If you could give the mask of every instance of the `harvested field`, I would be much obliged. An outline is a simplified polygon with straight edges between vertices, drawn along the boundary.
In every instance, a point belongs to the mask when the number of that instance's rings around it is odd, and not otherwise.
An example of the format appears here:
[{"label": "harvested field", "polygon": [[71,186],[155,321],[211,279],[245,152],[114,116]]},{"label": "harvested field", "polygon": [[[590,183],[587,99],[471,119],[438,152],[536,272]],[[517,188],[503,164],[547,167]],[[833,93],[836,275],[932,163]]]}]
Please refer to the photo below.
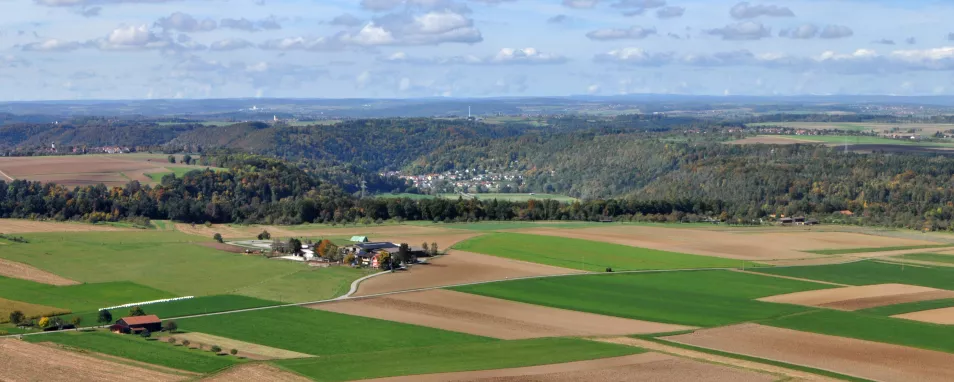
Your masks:
[{"label": "harvested field", "polygon": [[9,313],[16,311],[21,311],[27,318],[46,316],[52,316],[66,314],[70,313],[70,310],[53,307],[0,298],[0,323],[9,322]]},{"label": "harvested field", "polygon": [[98,225],[79,223],[66,223],[43,221],[38,221],[15,219],[0,219],[0,233],[11,234],[31,233],[54,232],[78,232],[101,231],[133,231],[133,229],[121,228],[105,225]]},{"label": "harvested field", "polygon": [[[167,171],[168,162],[149,161],[147,157],[137,156],[80,155],[76,156],[29,157],[10,157],[0,158],[0,169],[8,178],[23,179],[46,182],[54,182],[61,185],[72,186],[93,185],[102,183],[108,186],[123,186],[131,180],[137,180],[143,183],[156,183],[144,173],[160,171]],[[198,166],[194,169],[203,168]]]},{"label": "harvested field", "polygon": [[693,254],[735,259],[759,261],[790,259],[821,258],[821,255],[802,252],[810,250],[849,248],[928,245],[937,243],[916,240],[852,233],[791,230],[787,232],[774,229],[760,230],[723,230],[633,226],[614,226],[610,227],[570,229],[539,228],[516,230],[515,232],[564,237],[606,242],[673,252]]},{"label": "harvested field", "polygon": [[79,284],[79,282],[65,278],[49,272],[47,272],[31,266],[10,260],[0,259],[0,276],[22,279],[41,283],[60,286],[69,285],[74,285]]},{"label": "harvested field", "polygon": [[819,144],[820,142],[799,139],[795,137],[777,136],[756,136],[727,142],[725,143],[734,145],[761,144],[784,145],[800,143],[805,144]]},{"label": "harvested field", "polygon": [[422,236],[409,242],[417,246],[423,240],[430,242],[430,238],[424,236],[457,233],[461,232],[459,231],[441,228],[404,225],[336,227],[316,225],[288,226],[237,225],[225,224],[215,224],[210,227],[196,224],[193,228],[192,224],[175,223],[175,227],[178,231],[189,234],[211,238],[214,233],[220,233],[225,239],[245,239],[255,237],[265,229],[274,237],[311,237],[315,238],[342,237],[357,235],[369,236],[374,242],[386,237]]},{"label": "harvested field", "polygon": [[400,322],[501,339],[521,339],[547,337],[624,335],[668,332],[692,329],[688,326],[665,324],[600,315],[546,307],[446,290],[431,290],[427,291],[308,306],[315,309]]},{"label": "harvested field", "polygon": [[657,353],[646,353],[630,356],[557,364],[505,369],[420,375],[376,379],[365,381],[398,382],[477,381],[520,382],[527,381],[635,381],[707,381],[720,382],[724,381],[741,382],[774,381],[773,376],[690,360]]},{"label": "harvested field", "polygon": [[216,374],[207,378],[201,379],[201,381],[212,382],[260,382],[264,381],[275,382],[307,382],[311,380],[297,374],[285,371],[273,366],[263,363],[255,363],[253,364],[238,365]]},{"label": "harvested field", "polygon": [[186,379],[185,377],[104,360],[73,352],[11,339],[0,339],[0,379],[16,381],[131,381],[139,382],[148,381],[176,381]]},{"label": "harvested field", "polygon": [[200,344],[206,345],[207,348],[218,344],[225,352],[235,348],[239,351],[238,355],[254,359],[283,359],[313,357],[312,355],[251,343],[203,333],[193,332],[188,333],[182,333],[169,336],[175,338],[181,343],[182,339],[191,341],[191,347],[196,347]]},{"label": "harvested field", "polygon": [[801,292],[760,298],[759,301],[821,307],[833,309],[850,311],[911,302],[934,300],[948,298],[954,298],[954,291],[949,291],[926,287],[900,284],[876,284],[878,285],[856,286]]},{"label": "harvested field", "polygon": [[407,271],[393,273],[372,278],[362,282],[355,296],[363,296],[396,291],[436,287],[468,283],[500,280],[523,277],[576,273],[583,273],[579,271],[544,265],[461,251],[451,250],[448,254],[432,261],[428,264],[416,266]]},{"label": "harvested field", "polygon": [[874,342],[797,331],[752,324],[742,324],[733,326],[702,330],[689,334],[664,338],[668,340],[685,344],[821,369],[857,377],[883,381],[954,381],[954,368],[949,367],[954,361],[954,354],[945,353]]},{"label": "harvested field", "polygon": [[949,308],[944,308],[921,311],[897,315],[892,316],[892,317],[918,321],[946,325],[954,325],[954,307],[947,307]]}]

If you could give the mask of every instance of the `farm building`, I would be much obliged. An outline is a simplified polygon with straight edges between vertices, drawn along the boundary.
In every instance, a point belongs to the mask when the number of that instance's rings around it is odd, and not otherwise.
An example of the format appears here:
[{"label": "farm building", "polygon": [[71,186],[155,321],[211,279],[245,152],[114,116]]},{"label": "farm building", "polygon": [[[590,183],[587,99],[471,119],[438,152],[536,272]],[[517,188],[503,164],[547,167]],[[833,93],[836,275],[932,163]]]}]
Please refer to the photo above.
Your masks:
[{"label": "farm building", "polygon": [[350,241],[358,243],[368,243],[369,241],[368,237],[366,236],[352,236],[350,240]]},{"label": "farm building", "polygon": [[[397,254],[400,250],[399,245],[391,242],[359,242],[344,248],[345,253],[349,253],[354,255],[360,264],[373,267],[377,267],[379,255],[385,252],[392,254]],[[427,256],[424,250],[418,247],[409,247],[412,258]]]},{"label": "farm building", "polygon": [[145,316],[139,316],[125,317],[116,321],[114,325],[110,326],[110,331],[114,333],[120,333],[125,334],[142,332],[144,330],[148,330],[151,332],[157,332],[162,330],[161,321],[157,315],[147,315]]}]

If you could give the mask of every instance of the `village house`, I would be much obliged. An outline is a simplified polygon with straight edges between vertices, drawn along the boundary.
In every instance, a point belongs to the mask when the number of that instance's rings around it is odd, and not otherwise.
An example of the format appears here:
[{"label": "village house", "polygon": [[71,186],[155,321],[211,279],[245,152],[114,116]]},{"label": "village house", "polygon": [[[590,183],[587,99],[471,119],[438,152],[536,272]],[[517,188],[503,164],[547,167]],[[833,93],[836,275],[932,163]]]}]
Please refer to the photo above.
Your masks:
[{"label": "village house", "polygon": [[162,330],[161,321],[157,315],[146,315],[144,316],[139,316],[125,317],[116,321],[114,325],[110,326],[110,331],[114,333],[126,334],[135,333],[139,333],[144,330],[148,330],[151,332],[158,332]]},{"label": "village house", "polygon": [[[345,253],[349,253],[354,255],[357,263],[361,265],[376,268],[380,265],[379,260],[381,255],[385,252],[392,254],[397,254],[400,250],[400,245],[390,242],[357,242],[350,246],[344,248]],[[423,248],[417,247],[409,247],[410,253],[412,258],[427,256]],[[366,239],[366,237],[354,237]]]}]

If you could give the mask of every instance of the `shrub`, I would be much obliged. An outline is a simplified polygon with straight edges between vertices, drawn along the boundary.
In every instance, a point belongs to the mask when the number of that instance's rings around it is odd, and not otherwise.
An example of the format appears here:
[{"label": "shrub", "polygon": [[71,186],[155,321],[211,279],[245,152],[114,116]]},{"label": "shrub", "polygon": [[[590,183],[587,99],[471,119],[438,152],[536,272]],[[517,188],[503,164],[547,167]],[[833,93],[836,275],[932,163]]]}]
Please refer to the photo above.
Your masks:
[{"label": "shrub", "polygon": [[0,331],[0,336],[8,335],[9,333],[7,331],[1,330]]},{"label": "shrub", "polygon": [[230,352],[230,354],[234,356],[238,354],[238,350],[236,349],[231,349]]},{"label": "shrub", "polygon": [[167,322],[166,323],[165,330],[171,333],[176,331],[178,328],[178,326],[176,322],[174,321],[169,321]]},{"label": "shrub", "polygon": [[173,337],[169,337],[167,340],[167,342],[171,344],[174,344],[178,341]]},{"label": "shrub", "polygon": [[207,221],[204,223],[205,227],[209,228],[212,227],[212,223],[209,221]]},{"label": "shrub", "polygon": [[221,234],[219,233],[215,233],[213,236],[213,238],[216,242],[221,243],[223,243],[223,238]]},{"label": "shrub", "polygon": [[151,337],[151,333],[148,329],[144,329],[141,333],[140,335],[144,338],[149,338]]},{"label": "shrub", "polygon": [[188,340],[183,340],[182,343],[182,345],[187,347],[192,343]]},{"label": "shrub", "polygon": [[112,322],[112,317],[111,313],[107,310],[101,310],[103,311],[99,311],[97,322],[100,323],[107,324],[111,322]]},{"label": "shrub", "polygon": [[267,230],[263,230],[258,236],[258,239],[261,240],[269,240],[271,239],[271,235],[270,234]]},{"label": "shrub", "polygon": [[222,348],[217,345],[213,345],[210,349],[211,352],[216,353],[220,353],[222,350]]},{"label": "shrub", "polygon": [[129,312],[130,317],[131,316],[145,316],[146,314],[142,308],[138,306],[134,306],[136,307],[131,308]]},{"label": "shrub", "polygon": [[611,267],[607,267],[606,270],[606,272],[613,272],[613,269]]},{"label": "shrub", "polygon": [[27,319],[26,318],[23,312],[18,310],[14,311],[9,314],[9,321],[16,326],[18,326],[23,322]]}]

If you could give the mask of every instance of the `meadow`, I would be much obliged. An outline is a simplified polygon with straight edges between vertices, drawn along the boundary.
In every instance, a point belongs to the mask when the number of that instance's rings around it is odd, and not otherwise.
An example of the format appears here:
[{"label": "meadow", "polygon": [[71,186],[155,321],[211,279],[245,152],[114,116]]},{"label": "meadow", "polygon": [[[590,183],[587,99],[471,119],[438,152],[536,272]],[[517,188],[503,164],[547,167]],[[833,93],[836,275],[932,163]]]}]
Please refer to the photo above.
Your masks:
[{"label": "meadow", "polygon": [[[278,302],[237,295],[216,295],[197,297],[192,299],[175,301],[140,306],[146,314],[154,314],[163,319],[210,313],[278,305]],[[63,316],[64,320],[68,321],[75,316],[81,317],[84,326],[95,325],[98,315],[98,310]],[[125,308],[111,310],[115,320],[125,315],[129,309]]]},{"label": "meadow", "polygon": [[325,357],[282,360],[274,362],[280,366],[296,372],[318,381],[340,381],[377,378],[393,376],[523,367],[630,355],[644,352],[641,348],[595,342],[586,340],[565,338],[544,338],[539,339],[448,345],[413,349],[413,360],[408,359],[409,351],[402,349],[366,353],[359,357],[351,355],[337,355]]},{"label": "meadow", "polygon": [[[316,268],[312,267],[279,277],[265,280],[252,285],[234,290],[230,293],[257,298],[273,300],[282,303],[289,303],[310,302],[330,299],[344,294],[348,292],[353,281],[374,271],[341,266],[340,267]],[[345,244],[339,242],[339,246]],[[347,244],[352,244],[349,240]]]},{"label": "meadow", "polygon": [[51,342],[71,347],[176,369],[194,372],[207,373],[216,371],[240,362],[237,358],[226,356],[218,356],[206,351],[194,350],[157,341],[149,341],[137,336],[125,336],[113,334],[105,331],[93,332],[67,332],[38,336],[24,336],[26,340],[32,342]]},{"label": "meadow", "polygon": [[[348,291],[340,285],[360,277],[360,273],[337,270],[310,268],[300,263],[275,260],[224,252],[202,246],[195,243],[210,240],[177,232],[161,231],[141,231],[118,234],[107,232],[26,234],[30,244],[3,247],[0,257],[30,265],[80,282],[97,283],[124,280],[166,292],[161,298],[192,295],[196,296],[238,293],[269,300],[292,300],[284,296],[301,297],[306,292],[315,297],[312,301]],[[139,294],[133,290],[122,303],[155,299],[148,293]],[[95,298],[96,293],[76,295],[84,299]],[[57,306],[38,301],[24,300],[28,302]]]},{"label": "meadow", "polygon": [[90,311],[105,307],[132,302],[177,297],[173,294],[131,282],[122,281],[63,286],[56,286],[18,279],[8,278],[0,276],[0,298],[68,310],[74,312]]},{"label": "meadow", "polygon": [[510,233],[494,233],[469,239],[454,245],[454,249],[573,269],[601,272],[611,267],[614,271],[627,270],[709,268],[719,268],[740,267],[743,261],[662,251],[608,243],[560,237]]},{"label": "meadow", "polygon": [[413,348],[465,343],[491,342],[496,340],[488,338],[393,322],[316,310],[300,307],[285,307],[272,309],[184,319],[178,321],[180,331],[199,332],[323,357],[336,354],[352,354],[395,349]]},{"label": "meadow", "polygon": [[423,226],[429,226],[452,229],[457,229],[477,231],[490,231],[519,229],[538,228],[580,228],[604,226],[607,224],[605,223],[577,222],[531,222],[509,221],[485,221],[487,222],[463,223],[447,223],[435,224],[428,222],[409,222],[408,225]]},{"label": "meadow", "polygon": [[903,130],[914,129],[919,129],[923,133],[932,134],[938,131],[944,131],[954,129],[954,125],[948,124],[935,124],[903,123],[905,124],[891,123],[859,122],[765,122],[763,123],[749,123],[745,126],[755,127],[760,126],[779,126],[802,129],[836,129],[859,132],[868,131],[887,132],[891,129],[895,128],[899,128]]},{"label": "meadow", "polygon": [[918,253],[914,254],[908,254],[896,257],[896,258],[910,260],[921,261],[925,261],[937,263],[954,264],[954,255],[947,254],[929,253]]},{"label": "meadow", "polygon": [[942,299],[938,300],[932,300],[915,302],[898,304],[891,305],[872,308],[857,311],[855,312],[879,316],[890,316],[929,310],[954,307],[954,299]]},{"label": "meadow", "polygon": [[511,281],[451,288],[458,291],[528,303],[579,311],[666,323],[709,327],[777,317],[809,311],[811,308],[792,305],[761,302],[754,299],[780,294],[831,288],[829,285],[728,271],[710,271],[664,272],[647,273],[591,275]]},{"label": "meadow", "polygon": [[[163,177],[169,174],[174,174],[177,178],[181,178],[186,174],[192,171],[200,171],[205,168],[189,167],[178,167],[166,166],[164,169],[168,171],[153,172],[144,174],[157,183],[160,182]],[[220,171],[224,169],[219,169],[216,171]]]},{"label": "meadow", "polygon": [[[524,202],[530,200],[554,200],[560,202],[570,202],[577,201],[578,199],[564,195],[554,194],[545,194],[537,193],[533,194],[525,193],[478,193],[476,194],[469,194],[480,200],[491,200],[495,199],[500,200],[504,200],[518,202]],[[443,198],[455,200],[461,197],[468,200],[468,197],[455,193],[448,193],[439,195]]]},{"label": "meadow", "polygon": [[868,260],[852,263],[818,266],[758,269],[757,272],[852,285],[868,285],[894,283],[923,286],[941,289],[954,290],[954,268],[946,267],[905,266],[895,263],[887,263]]},{"label": "meadow", "polygon": [[954,326],[933,324],[895,318],[874,316],[860,313],[831,310],[825,309],[798,315],[793,315],[760,322],[762,324],[796,330],[913,347],[944,352],[954,353],[954,342],[949,340],[954,337]]},{"label": "meadow", "polygon": [[816,250],[810,250],[805,252],[823,255],[837,255],[861,253],[870,253],[885,252],[907,250],[930,249],[951,247],[951,244],[940,244],[938,245],[928,245],[906,246],[879,247],[873,248],[856,248],[838,249]]}]

